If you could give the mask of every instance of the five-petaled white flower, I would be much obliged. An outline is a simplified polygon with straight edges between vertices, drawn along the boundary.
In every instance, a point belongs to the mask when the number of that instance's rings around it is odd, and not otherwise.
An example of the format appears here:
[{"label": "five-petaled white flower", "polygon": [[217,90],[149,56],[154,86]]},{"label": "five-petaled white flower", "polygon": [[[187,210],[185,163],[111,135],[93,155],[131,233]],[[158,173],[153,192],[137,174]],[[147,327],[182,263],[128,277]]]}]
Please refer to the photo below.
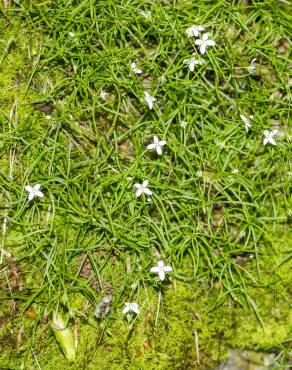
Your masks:
[{"label": "five-petaled white flower", "polygon": [[43,197],[44,195],[40,190],[41,185],[39,184],[37,184],[33,187],[29,185],[25,186],[25,190],[29,193],[28,196],[28,200],[30,201],[35,197]]},{"label": "five-petaled white flower", "polygon": [[205,28],[206,27],[193,25],[187,29],[186,32],[188,37],[198,37],[200,31],[204,31]]},{"label": "five-petaled white flower", "polygon": [[138,316],[139,312],[139,307],[137,303],[135,302],[125,302],[125,306],[122,312],[123,314],[127,314],[129,312],[133,312],[137,314]]},{"label": "five-petaled white flower", "polygon": [[197,59],[194,57],[192,57],[192,58],[184,60],[183,63],[186,63],[188,66],[190,71],[193,72],[194,70],[195,65],[202,65],[206,62],[205,61],[204,59]]},{"label": "five-petaled white flower", "polygon": [[151,194],[152,196],[152,192],[148,187],[148,180],[146,180],[141,184],[134,184],[134,187],[138,189],[135,194],[137,198],[138,197],[142,194],[144,193],[145,194],[150,196]]},{"label": "five-petaled white flower", "polygon": [[131,64],[131,68],[134,73],[137,74],[141,74],[143,71],[141,69],[137,68],[136,63],[132,62]]},{"label": "five-petaled white flower", "polygon": [[215,41],[211,40],[208,39],[208,34],[206,33],[204,33],[201,39],[197,39],[194,44],[200,46],[200,50],[201,54],[205,54],[207,46],[215,46]]},{"label": "five-petaled white flower", "polygon": [[172,267],[171,266],[167,266],[165,265],[163,260],[159,260],[157,266],[151,268],[150,271],[151,272],[158,273],[159,277],[159,278],[162,282],[165,278],[165,272],[170,272],[172,271]]},{"label": "five-petaled white flower", "polygon": [[160,142],[157,136],[154,136],[153,141],[153,143],[148,145],[147,148],[148,149],[155,149],[158,155],[161,155],[162,153],[162,148],[166,143],[167,142],[163,140],[161,141]]},{"label": "five-petaled white flower", "polygon": [[144,97],[148,106],[150,109],[151,111],[153,107],[153,103],[156,102],[156,98],[155,97],[150,95],[146,90],[144,93]]},{"label": "five-petaled white flower", "polygon": [[274,138],[272,137],[276,135],[277,135],[278,131],[279,130],[274,130],[270,131],[266,130],[264,131],[264,135],[265,137],[264,138],[263,145],[265,145],[269,143],[273,144],[271,145],[276,145],[276,142]]},{"label": "five-petaled white flower", "polygon": [[[245,123],[245,129],[247,133],[248,131],[251,126],[251,124],[250,119],[249,119],[243,115],[241,113],[240,116],[241,120]],[[253,118],[252,114],[251,116],[250,114],[249,118]]]}]

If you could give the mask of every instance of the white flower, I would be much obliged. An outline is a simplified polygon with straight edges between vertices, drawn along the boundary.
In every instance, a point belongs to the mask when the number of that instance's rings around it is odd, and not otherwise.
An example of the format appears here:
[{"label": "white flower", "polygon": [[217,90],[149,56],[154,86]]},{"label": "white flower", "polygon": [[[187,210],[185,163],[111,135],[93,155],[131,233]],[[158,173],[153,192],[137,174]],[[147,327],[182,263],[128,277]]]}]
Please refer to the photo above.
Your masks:
[{"label": "white flower", "polygon": [[206,27],[193,25],[187,29],[186,32],[188,37],[198,37],[200,31],[203,31],[205,28]]},{"label": "white flower", "polygon": [[200,170],[199,169],[196,173],[197,176],[199,177],[203,177],[203,172]]},{"label": "white flower", "polygon": [[103,100],[107,100],[109,96],[109,93],[105,91],[102,90],[100,93],[100,98]]},{"label": "white flower", "polygon": [[238,168],[233,168],[231,172],[234,174],[238,174],[239,172]]},{"label": "white flower", "polygon": [[69,36],[72,37],[76,36],[75,35],[75,33],[71,31],[70,33],[69,31]]},{"label": "white flower", "polygon": [[155,97],[150,95],[146,90],[144,93],[144,97],[148,106],[150,109],[151,111],[153,107],[153,103],[156,102],[156,98]]},{"label": "white flower", "polygon": [[155,149],[158,155],[161,155],[162,153],[162,148],[166,143],[167,142],[163,140],[161,141],[160,142],[157,136],[154,136],[153,141],[153,143],[148,145],[147,148],[148,149]]},{"label": "white flower", "polygon": [[146,180],[141,184],[134,184],[134,187],[138,189],[135,194],[137,198],[138,197],[142,194],[144,193],[145,194],[150,196],[151,194],[152,196],[152,192],[149,188],[148,190],[148,180]]},{"label": "white flower", "polygon": [[256,58],[254,58],[250,63],[250,64],[247,68],[247,69],[250,74],[254,73],[256,69],[256,66],[254,64],[256,60]]},{"label": "white flower", "polygon": [[139,312],[139,307],[137,303],[135,302],[125,302],[125,306],[122,312],[124,314],[128,313],[129,312],[133,312],[137,314],[138,316]]},{"label": "white flower", "polygon": [[162,282],[165,278],[165,272],[170,272],[172,271],[172,267],[171,266],[167,266],[165,265],[163,260],[159,260],[157,266],[151,268],[150,271],[151,272],[158,273],[159,277],[159,278]]},{"label": "white flower", "polygon": [[131,68],[134,73],[137,74],[141,74],[143,71],[140,69],[136,67],[136,63],[132,62],[131,64]]},{"label": "white flower", "polygon": [[195,65],[202,65],[206,62],[205,61],[204,59],[197,59],[193,57],[192,58],[184,60],[183,63],[186,63],[189,67],[189,69],[192,73],[194,70]]},{"label": "white flower", "polygon": [[187,127],[189,123],[188,122],[183,120],[184,121],[181,121],[180,125],[182,128],[186,128]]},{"label": "white flower", "polygon": [[[244,116],[245,115],[240,114],[240,117],[245,124],[245,129],[247,133],[249,129],[251,127],[251,123],[249,119]],[[249,118],[253,118],[252,114],[251,116],[250,114]]]},{"label": "white flower", "polygon": [[43,197],[44,195],[40,190],[41,185],[39,184],[37,184],[33,187],[29,185],[25,186],[25,190],[29,193],[28,196],[28,200],[30,201],[35,197]]},{"label": "white flower", "polygon": [[195,45],[199,45],[200,46],[200,50],[201,54],[205,54],[207,46],[215,46],[215,42],[213,40],[209,40],[208,38],[208,34],[206,33],[204,33],[201,39],[197,39],[195,42]]},{"label": "white flower", "polygon": [[278,131],[279,130],[274,130],[270,131],[266,130],[264,131],[264,135],[265,137],[264,138],[263,145],[265,145],[269,143],[273,144],[271,145],[276,145],[276,141],[274,140],[273,136],[277,135]]}]

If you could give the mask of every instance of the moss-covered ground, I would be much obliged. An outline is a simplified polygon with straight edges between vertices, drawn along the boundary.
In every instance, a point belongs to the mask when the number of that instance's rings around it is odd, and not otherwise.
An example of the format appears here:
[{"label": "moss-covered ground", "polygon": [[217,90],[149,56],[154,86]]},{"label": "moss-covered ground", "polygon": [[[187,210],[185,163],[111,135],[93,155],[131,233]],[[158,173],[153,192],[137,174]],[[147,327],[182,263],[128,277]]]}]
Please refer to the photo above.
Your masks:
[{"label": "moss-covered ground", "polygon": [[[0,280],[0,369],[214,369],[225,360],[230,348],[272,353],[274,357],[273,369],[289,369],[292,330],[291,291],[292,204],[291,199],[291,144],[289,56],[290,7],[285,1],[209,1],[57,1],[3,2],[0,9],[0,150],[1,156],[0,179],[1,251]],[[194,24],[203,24],[216,45],[207,49],[204,63],[191,72],[184,61],[198,51],[185,29]],[[52,330],[53,313],[58,311],[66,321],[76,345],[76,360],[70,364]],[[149,270],[161,258],[173,268],[162,283]],[[25,185],[41,184],[44,197],[28,201]],[[147,179],[153,197],[136,197],[134,185]],[[166,142],[161,156],[146,148],[155,135]],[[140,312],[129,319],[122,312],[125,302],[138,302]],[[277,129],[276,144],[263,145],[264,130]],[[158,98],[151,111],[144,100],[144,90]],[[239,115],[253,115],[248,132]],[[142,75],[136,75],[130,67],[134,60],[142,71]],[[112,299],[109,305],[100,303],[109,295]]]}]

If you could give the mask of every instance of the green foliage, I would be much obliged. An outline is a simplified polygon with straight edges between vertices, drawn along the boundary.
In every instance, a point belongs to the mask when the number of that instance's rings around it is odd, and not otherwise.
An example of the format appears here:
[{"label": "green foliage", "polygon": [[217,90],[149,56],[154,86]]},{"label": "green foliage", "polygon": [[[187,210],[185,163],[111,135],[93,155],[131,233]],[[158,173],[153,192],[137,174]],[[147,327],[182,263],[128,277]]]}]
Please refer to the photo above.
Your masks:
[{"label": "green foliage", "polygon": [[[91,368],[134,369],[194,368],[198,361],[194,336],[198,337],[202,369],[213,366],[224,357],[228,347],[284,350],[291,326],[288,297],[291,278],[291,236],[288,227],[291,222],[291,163],[290,159],[291,127],[289,120],[289,18],[285,3],[266,1],[260,3],[197,1],[162,2],[156,1],[60,1],[24,1],[4,10],[0,25],[0,98],[1,142],[0,197],[4,254],[0,278],[2,307],[0,346],[4,348],[2,366],[35,366],[39,360],[41,368]],[[67,364],[44,319],[50,319],[56,308],[80,329],[76,365]],[[184,61],[194,53],[193,41],[186,37],[185,29],[192,24],[204,24],[217,45],[205,54],[206,63],[191,73]],[[160,284],[149,271],[161,257],[174,267],[169,283]],[[124,301],[138,301],[142,312],[129,324],[121,313]],[[93,315],[95,308],[106,294],[112,295],[111,310],[106,317],[97,321]],[[154,194],[150,203],[144,195],[136,199],[133,185],[146,179]],[[167,141],[162,157],[145,149],[154,135]],[[28,202],[24,185],[40,183],[45,196]],[[263,131],[278,128],[277,146],[263,145]],[[55,107],[50,119],[31,105],[36,102],[52,102]],[[145,89],[157,98],[153,111],[148,109],[143,96]],[[250,131],[246,132],[239,114],[253,115]],[[134,60],[143,71],[142,76],[135,76],[130,66]],[[161,288],[162,300],[157,320],[157,302]],[[250,63],[255,57],[255,71],[249,72]],[[105,90],[110,97],[104,101],[99,95]]]}]

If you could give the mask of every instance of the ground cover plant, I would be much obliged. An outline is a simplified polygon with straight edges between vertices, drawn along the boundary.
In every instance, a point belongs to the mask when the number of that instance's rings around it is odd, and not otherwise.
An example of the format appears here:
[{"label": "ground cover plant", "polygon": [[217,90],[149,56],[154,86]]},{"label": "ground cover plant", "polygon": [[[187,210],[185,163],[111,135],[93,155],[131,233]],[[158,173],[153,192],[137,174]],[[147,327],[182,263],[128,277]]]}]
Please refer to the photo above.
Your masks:
[{"label": "ground cover plant", "polygon": [[83,369],[213,369],[225,360],[228,348],[260,350],[272,353],[273,368],[287,368],[291,343],[291,177],[290,68],[289,60],[290,8],[286,1],[97,1],[58,1],[3,2],[0,22],[0,51],[1,189],[0,196],[2,233],[0,277],[1,292],[0,341],[0,368]]}]

